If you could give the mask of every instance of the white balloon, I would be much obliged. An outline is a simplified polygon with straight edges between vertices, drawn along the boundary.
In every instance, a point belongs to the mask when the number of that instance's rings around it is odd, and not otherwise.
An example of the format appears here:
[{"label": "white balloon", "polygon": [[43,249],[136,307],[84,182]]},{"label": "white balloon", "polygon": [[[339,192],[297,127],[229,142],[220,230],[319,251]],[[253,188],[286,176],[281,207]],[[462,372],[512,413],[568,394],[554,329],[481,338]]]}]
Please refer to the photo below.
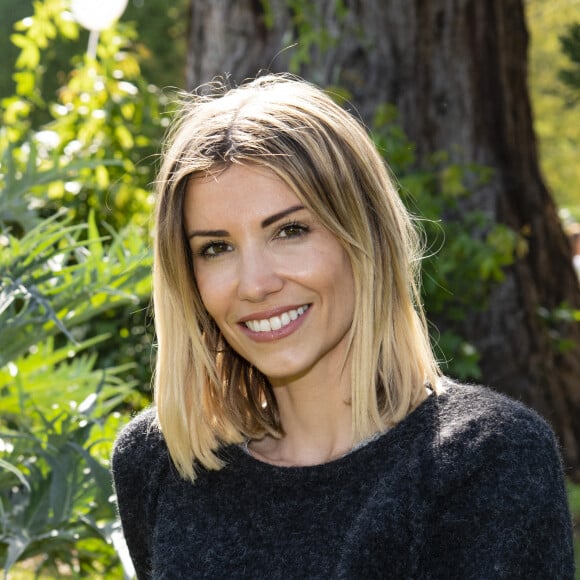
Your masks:
[{"label": "white balloon", "polygon": [[129,0],[71,0],[71,11],[76,21],[84,27],[92,31],[101,31],[111,27],[116,20],[120,18],[127,6]]}]

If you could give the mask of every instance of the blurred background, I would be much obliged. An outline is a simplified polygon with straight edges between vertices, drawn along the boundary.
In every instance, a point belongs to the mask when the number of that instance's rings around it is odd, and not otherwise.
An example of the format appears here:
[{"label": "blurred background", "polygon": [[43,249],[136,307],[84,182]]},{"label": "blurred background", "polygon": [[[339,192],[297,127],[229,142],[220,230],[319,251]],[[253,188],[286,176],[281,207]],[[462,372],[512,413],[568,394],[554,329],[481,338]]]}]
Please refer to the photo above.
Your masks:
[{"label": "blurred background", "polygon": [[156,354],[150,303],[150,226],[159,149],[178,96],[222,74],[234,85],[263,71],[290,71],[329,89],[337,100],[365,123],[396,177],[401,195],[423,232],[428,250],[423,265],[423,295],[434,345],[446,373],[461,380],[487,384],[537,409],[552,425],[561,443],[574,518],[580,519],[580,0],[519,0],[402,2],[395,0],[173,0],[0,0],[0,111],[3,119],[0,129],[0,561],[8,578],[123,578],[132,575],[116,516],[108,457],[117,430],[151,402],[151,376]]}]

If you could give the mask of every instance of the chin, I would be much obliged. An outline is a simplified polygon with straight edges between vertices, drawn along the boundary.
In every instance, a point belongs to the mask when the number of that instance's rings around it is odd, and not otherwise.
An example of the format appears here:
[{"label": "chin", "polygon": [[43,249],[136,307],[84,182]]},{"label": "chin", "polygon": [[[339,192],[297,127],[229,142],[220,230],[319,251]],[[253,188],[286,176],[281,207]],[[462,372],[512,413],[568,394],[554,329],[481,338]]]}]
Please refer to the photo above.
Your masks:
[{"label": "chin", "polygon": [[303,365],[290,365],[286,364],[274,365],[270,363],[266,365],[260,365],[254,364],[255,367],[259,369],[261,373],[267,377],[270,382],[279,384],[282,383],[287,384],[299,380],[307,375],[311,367]]}]

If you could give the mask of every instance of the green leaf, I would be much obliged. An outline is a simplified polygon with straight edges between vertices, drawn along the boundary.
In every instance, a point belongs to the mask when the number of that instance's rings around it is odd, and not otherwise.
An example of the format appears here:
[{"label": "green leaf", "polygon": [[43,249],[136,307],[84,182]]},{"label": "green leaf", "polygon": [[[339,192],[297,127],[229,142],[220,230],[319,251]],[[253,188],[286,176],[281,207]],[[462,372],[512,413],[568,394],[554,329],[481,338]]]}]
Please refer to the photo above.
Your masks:
[{"label": "green leaf", "polygon": [[115,135],[120,144],[123,149],[128,150],[132,148],[134,144],[133,136],[129,130],[123,125],[117,125],[115,128]]},{"label": "green leaf", "polygon": [[13,79],[16,84],[16,94],[23,97],[29,97],[33,95],[35,87],[36,81],[36,77],[32,72],[28,71],[24,71],[20,72],[13,73]]},{"label": "green leaf", "polygon": [[4,469],[14,474],[18,479],[23,486],[30,492],[30,486],[27,480],[22,471],[10,463],[0,458],[0,468]]},{"label": "green leaf", "polygon": [[19,558],[26,550],[30,543],[30,540],[24,531],[10,536],[7,540],[8,549],[4,567],[6,575],[12,566],[17,562]]}]

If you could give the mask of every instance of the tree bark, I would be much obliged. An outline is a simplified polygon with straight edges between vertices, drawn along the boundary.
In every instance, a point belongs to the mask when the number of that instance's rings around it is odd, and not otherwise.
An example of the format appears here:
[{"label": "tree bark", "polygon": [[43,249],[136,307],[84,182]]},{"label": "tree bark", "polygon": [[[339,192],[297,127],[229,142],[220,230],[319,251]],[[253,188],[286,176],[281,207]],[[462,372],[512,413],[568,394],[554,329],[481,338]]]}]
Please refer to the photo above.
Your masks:
[{"label": "tree bark", "polygon": [[[506,280],[494,289],[486,313],[471,312],[462,332],[480,351],[484,382],[534,407],[551,422],[563,446],[564,459],[572,477],[580,478],[580,323],[547,321],[539,314],[553,311],[561,304],[580,309],[580,289],[572,267],[570,247],[563,232],[553,202],[540,174],[527,85],[527,33],[522,0],[408,0],[344,0],[346,12],[336,15],[336,1],[302,2],[310,20],[305,28],[302,13],[288,9],[285,0],[240,0],[236,2],[192,0],[188,71],[189,87],[194,87],[218,74],[230,73],[236,81],[256,75],[260,69],[286,71],[300,47],[286,49],[298,32],[308,37],[310,60],[301,62],[299,74],[320,84],[346,87],[362,117],[369,121],[377,105],[388,101],[397,107],[403,128],[416,147],[418,165],[424,164],[430,152],[446,150],[455,163],[472,163],[493,168],[493,179],[473,192],[462,204],[462,212],[478,209],[526,236],[530,251],[506,269]],[[568,348],[556,347],[557,340],[570,341]],[[323,33],[335,41],[322,47]]]}]

